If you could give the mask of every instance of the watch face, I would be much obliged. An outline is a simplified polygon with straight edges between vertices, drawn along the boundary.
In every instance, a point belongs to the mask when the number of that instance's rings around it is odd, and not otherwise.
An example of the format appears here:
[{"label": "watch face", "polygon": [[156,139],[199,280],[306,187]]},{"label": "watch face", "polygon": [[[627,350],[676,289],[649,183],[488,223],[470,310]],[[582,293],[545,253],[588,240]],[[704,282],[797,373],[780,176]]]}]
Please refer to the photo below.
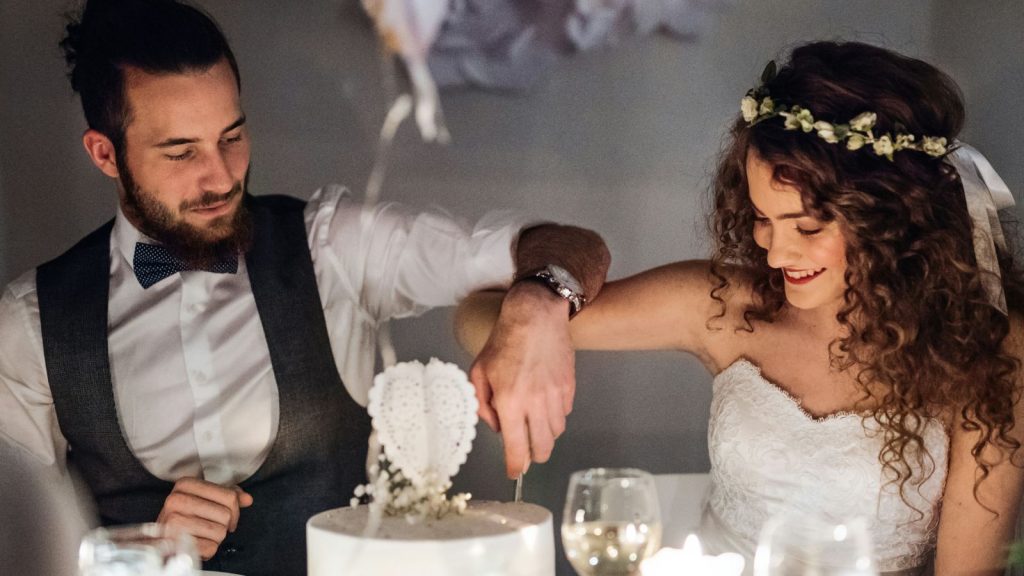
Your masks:
[{"label": "watch face", "polygon": [[582,294],[582,287],[578,282],[568,271],[561,267],[556,265],[549,265],[548,270],[549,272],[555,280],[576,294]]}]

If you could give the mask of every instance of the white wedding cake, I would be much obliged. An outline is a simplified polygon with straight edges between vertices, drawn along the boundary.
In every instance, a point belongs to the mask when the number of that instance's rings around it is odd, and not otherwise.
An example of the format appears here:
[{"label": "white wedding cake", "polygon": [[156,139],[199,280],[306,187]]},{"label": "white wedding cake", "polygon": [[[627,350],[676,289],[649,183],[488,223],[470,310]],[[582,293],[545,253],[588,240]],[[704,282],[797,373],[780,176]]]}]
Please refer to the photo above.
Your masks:
[{"label": "white wedding cake", "polygon": [[545,508],[525,503],[471,502],[464,514],[451,513],[438,520],[431,519],[411,524],[403,517],[385,517],[374,537],[362,536],[368,521],[368,506],[335,509],[314,516],[307,525],[309,576],[367,575],[380,576],[554,576],[554,550],[552,516]]},{"label": "white wedding cake", "polygon": [[469,502],[469,495],[446,496],[451,478],[465,461],[475,435],[477,403],[472,386],[459,367],[433,359],[426,366],[418,362],[398,363],[375,378],[367,409],[373,420],[374,434],[384,452],[369,470],[370,484],[358,487],[352,506],[326,511],[312,517],[307,524],[308,576],[365,575],[384,576],[554,576],[553,516],[545,508],[525,503]]}]

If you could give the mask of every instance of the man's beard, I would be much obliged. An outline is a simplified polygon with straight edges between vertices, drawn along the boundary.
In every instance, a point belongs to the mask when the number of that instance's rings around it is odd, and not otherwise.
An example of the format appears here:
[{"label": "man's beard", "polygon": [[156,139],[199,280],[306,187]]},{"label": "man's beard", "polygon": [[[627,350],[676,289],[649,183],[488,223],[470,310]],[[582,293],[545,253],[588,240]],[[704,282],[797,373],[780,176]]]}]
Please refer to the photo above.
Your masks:
[{"label": "man's beard", "polygon": [[[176,219],[172,211],[162,204],[151,194],[138,187],[125,160],[121,158],[119,162],[119,177],[125,192],[124,212],[131,222],[145,235],[161,243],[175,256],[194,269],[207,269],[214,263],[246,253],[252,245],[252,217],[244,201],[240,203],[233,216],[212,221],[210,227],[205,229],[194,226],[183,219]],[[178,211],[183,214],[191,209],[213,205],[226,201],[232,201],[247,190],[249,174],[247,170],[243,182],[237,182],[229,192],[222,194],[206,191],[199,199],[192,201],[183,201]],[[224,236],[214,240],[209,240],[209,233],[214,231],[227,232]]]}]

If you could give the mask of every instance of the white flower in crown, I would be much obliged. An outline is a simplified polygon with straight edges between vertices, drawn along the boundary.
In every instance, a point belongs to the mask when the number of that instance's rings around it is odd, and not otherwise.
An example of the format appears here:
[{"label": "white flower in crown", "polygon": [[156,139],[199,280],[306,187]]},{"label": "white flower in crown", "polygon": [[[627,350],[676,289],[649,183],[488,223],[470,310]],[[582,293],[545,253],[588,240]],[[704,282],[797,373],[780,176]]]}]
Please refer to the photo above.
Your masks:
[{"label": "white flower in crown", "polygon": [[933,137],[925,136],[922,140],[921,147],[924,152],[930,156],[937,157],[944,155],[947,151],[947,141],[945,137]]},{"label": "white flower in crown", "polygon": [[914,149],[915,136],[911,134],[901,134],[896,135],[894,146],[894,150],[910,149]]},{"label": "white flower in crown", "polygon": [[880,156],[884,156],[890,160],[892,160],[892,155],[895,150],[893,143],[889,135],[886,134],[877,139],[873,144],[873,148],[875,153]]},{"label": "white flower in crown", "polygon": [[877,120],[877,115],[873,112],[864,112],[859,114],[849,121],[849,125],[852,130],[860,132],[868,132],[873,128]]},{"label": "white flower in crown", "polygon": [[784,111],[779,113],[785,118],[785,128],[792,130],[800,129],[804,132],[811,132],[814,128],[814,119],[810,111],[799,106],[793,106],[789,112]]},{"label": "white flower in crown", "polygon": [[851,133],[846,141],[846,146],[848,150],[854,151],[859,149],[863,147],[867,141],[865,137],[861,134]]},{"label": "white flower in crown", "polygon": [[745,96],[741,101],[741,112],[744,119],[748,123],[753,121],[758,115],[759,106],[757,100],[750,96]]},{"label": "white flower in crown", "polygon": [[814,131],[815,129],[819,137],[820,137],[829,143],[835,143],[839,142],[836,132],[836,127],[827,122],[822,121],[818,121],[813,124]]}]

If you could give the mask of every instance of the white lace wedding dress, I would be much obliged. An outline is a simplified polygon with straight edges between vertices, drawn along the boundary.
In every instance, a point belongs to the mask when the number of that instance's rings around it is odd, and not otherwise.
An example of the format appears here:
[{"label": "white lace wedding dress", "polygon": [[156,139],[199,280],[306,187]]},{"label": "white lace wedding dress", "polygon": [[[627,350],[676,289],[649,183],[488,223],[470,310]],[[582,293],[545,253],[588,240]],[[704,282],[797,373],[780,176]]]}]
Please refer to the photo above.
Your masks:
[{"label": "white lace wedding dress", "polygon": [[738,360],[715,377],[709,427],[709,448],[711,460],[711,487],[705,503],[700,533],[702,542],[710,553],[741,552],[746,559],[749,574],[760,530],[765,521],[787,507],[818,513],[836,521],[859,515],[867,518],[876,552],[877,568],[883,572],[910,570],[926,564],[934,544],[939,505],[946,475],[949,439],[940,421],[928,421],[921,435],[928,453],[921,464],[908,454],[916,478],[928,477],[920,486],[908,481],[901,499],[898,483],[889,483],[879,460],[882,443],[878,425],[871,419],[865,420],[856,414],[842,413],[819,419],[812,418],[792,396],[762,376],[758,367],[746,360]]}]

